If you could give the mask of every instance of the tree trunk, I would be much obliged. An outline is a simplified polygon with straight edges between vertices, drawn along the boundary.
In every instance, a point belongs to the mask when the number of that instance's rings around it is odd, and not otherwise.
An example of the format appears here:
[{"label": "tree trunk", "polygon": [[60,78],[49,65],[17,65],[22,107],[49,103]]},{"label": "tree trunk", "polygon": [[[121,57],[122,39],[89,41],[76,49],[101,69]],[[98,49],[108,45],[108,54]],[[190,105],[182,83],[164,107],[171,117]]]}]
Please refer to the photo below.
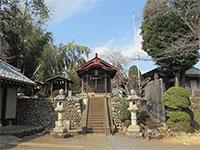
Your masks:
[{"label": "tree trunk", "polygon": [[180,86],[180,73],[176,73],[175,76],[175,86],[178,87]]},{"label": "tree trunk", "polygon": [[185,72],[182,72],[181,75],[180,86],[184,88],[185,88],[185,82],[186,84],[185,77]]}]

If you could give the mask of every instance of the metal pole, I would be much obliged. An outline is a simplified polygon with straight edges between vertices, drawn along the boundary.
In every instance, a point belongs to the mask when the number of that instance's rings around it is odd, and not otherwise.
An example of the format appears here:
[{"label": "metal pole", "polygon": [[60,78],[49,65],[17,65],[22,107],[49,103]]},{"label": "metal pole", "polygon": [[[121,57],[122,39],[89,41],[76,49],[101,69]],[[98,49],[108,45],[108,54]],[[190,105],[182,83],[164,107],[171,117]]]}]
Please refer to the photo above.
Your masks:
[{"label": "metal pole", "polygon": [[[138,48],[136,51],[136,58],[137,66],[138,80],[138,94],[140,94],[140,78],[139,65],[139,57]],[[136,46],[136,39],[137,41],[136,36],[136,32],[135,21],[134,12],[132,12],[133,21],[134,31],[134,42]]]}]

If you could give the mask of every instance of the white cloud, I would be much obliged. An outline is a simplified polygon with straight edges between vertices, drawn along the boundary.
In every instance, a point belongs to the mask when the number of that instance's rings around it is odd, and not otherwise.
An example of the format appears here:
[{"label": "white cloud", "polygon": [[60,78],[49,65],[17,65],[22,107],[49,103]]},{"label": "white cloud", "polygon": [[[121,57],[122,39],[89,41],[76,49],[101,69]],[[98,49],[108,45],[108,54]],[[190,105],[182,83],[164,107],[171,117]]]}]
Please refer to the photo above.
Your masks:
[{"label": "white cloud", "polygon": [[120,39],[115,40],[117,39],[112,38],[107,42],[98,46],[94,47],[92,52],[89,58],[94,57],[94,54],[97,53],[101,56],[106,56],[115,52],[117,52],[121,54],[124,58],[125,59],[127,64],[137,58],[137,52],[140,58],[149,58],[146,52],[142,50],[142,46],[141,41],[142,43],[142,38],[140,34],[141,30],[138,30],[136,36],[136,42],[133,41],[133,36],[131,36],[130,32],[127,32],[125,37],[123,37]]},{"label": "white cloud", "polygon": [[94,8],[97,1],[95,0],[45,0],[45,2],[50,9],[52,13],[51,16],[51,20],[52,18],[53,22],[58,23],[69,18],[75,14],[79,12],[87,12],[93,8]]}]

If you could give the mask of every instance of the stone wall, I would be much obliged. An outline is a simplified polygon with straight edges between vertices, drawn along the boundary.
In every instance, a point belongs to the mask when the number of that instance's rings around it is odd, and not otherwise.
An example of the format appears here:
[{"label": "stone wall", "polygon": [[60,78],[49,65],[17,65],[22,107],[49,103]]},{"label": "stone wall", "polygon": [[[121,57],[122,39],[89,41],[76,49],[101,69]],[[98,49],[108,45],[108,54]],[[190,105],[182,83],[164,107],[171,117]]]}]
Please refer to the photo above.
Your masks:
[{"label": "stone wall", "polygon": [[120,119],[120,109],[121,105],[126,101],[122,98],[116,97],[109,99],[111,100],[111,104],[112,116],[113,122],[116,128],[117,129],[121,129],[123,124],[122,125],[122,121]]},{"label": "stone wall", "polygon": [[191,99],[191,106],[190,107],[194,114],[194,119],[200,126],[200,97],[191,97],[190,101]]},{"label": "stone wall", "polygon": [[76,100],[73,98],[69,98],[66,103],[66,107],[67,109],[65,113],[64,112],[64,116],[65,120],[69,120],[71,123],[71,127],[74,128],[78,128],[80,126],[81,116],[81,107],[80,103],[78,99]]},{"label": "stone wall", "polygon": [[[57,119],[57,114],[55,111],[56,102],[51,101],[49,98],[31,99],[33,98],[19,98],[21,99],[17,99],[17,121],[19,124],[26,125],[38,126],[53,127],[55,126],[55,122]],[[73,128],[77,128],[80,124],[81,112],[80,103],[75,100],[72,98],[71,98],[66,101],[66,105],[67,109],[65,113],[64,114],[65,119],[70,121],[72,129]]]}]

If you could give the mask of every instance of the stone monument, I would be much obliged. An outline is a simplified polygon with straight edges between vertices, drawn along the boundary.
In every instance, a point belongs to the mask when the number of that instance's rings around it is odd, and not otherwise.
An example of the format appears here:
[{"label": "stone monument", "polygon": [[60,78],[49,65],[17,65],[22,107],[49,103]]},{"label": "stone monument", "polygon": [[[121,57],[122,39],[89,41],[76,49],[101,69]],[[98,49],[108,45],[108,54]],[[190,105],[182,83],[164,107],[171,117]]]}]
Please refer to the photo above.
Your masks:
[{"label": "stone monument", "polygon": [[67,129],[65,123],[67,122],[64,119],[63,115],[66,110],[65,103],[66,96],[64,94],[64,90],[62,89],[60,90],[59,91],[59,96],[58,94],[55,98],[55,101],[57,101],[57,108],[56,106],[55,110],[58,114],[58,121],[55,122],[55,128],[53,130],[52,135],[55,137],[64,138],[69,136],[69,133],[67,133]]},{"label": "stone monument", "polygon": [[138,134],[140,132],[140,128],[137,124],[137,119],[136,115],[137,109],[138,109],[136,103],[138,102],[136,101],[140,99],[139,98],[136,94],[136,92],[132,89],[129,96],[128,95],[127,101],[129,101],[129,107],[128,109],[131,113],[131,124],[128,128],[127,131],[129,136],[130,135],[134,135],[134,136]]}]

